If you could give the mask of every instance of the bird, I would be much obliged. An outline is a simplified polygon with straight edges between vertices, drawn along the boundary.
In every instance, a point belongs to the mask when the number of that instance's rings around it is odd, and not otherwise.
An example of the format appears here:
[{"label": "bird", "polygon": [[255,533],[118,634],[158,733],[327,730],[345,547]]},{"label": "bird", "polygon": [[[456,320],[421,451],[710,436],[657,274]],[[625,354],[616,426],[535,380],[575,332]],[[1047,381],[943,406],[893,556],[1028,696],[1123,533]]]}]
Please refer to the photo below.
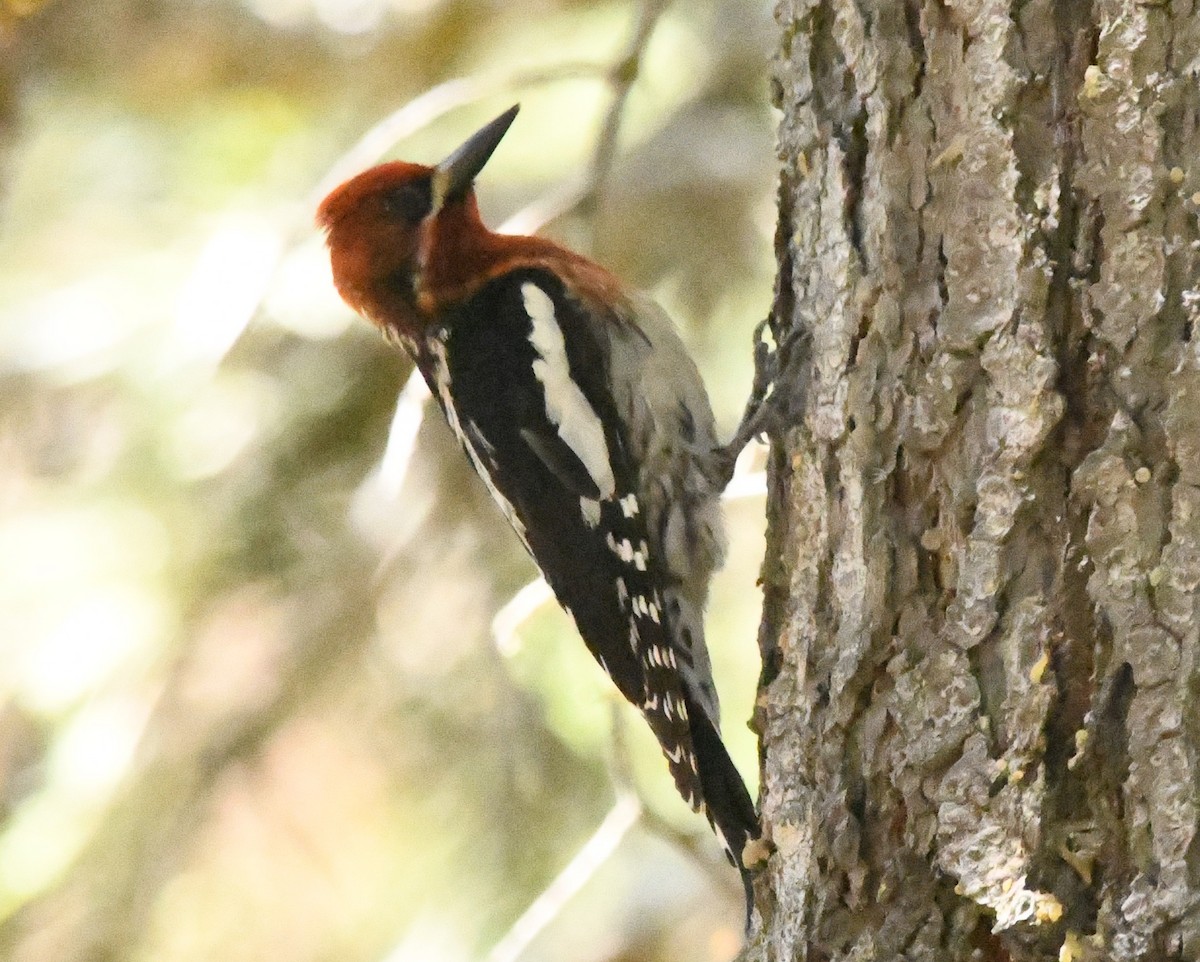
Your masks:
[{"label": "bird", "polygon": [[723,560],[725,545],[719,498],[731,463],[718,441],[710,402],[697,368],[665,311],[597,263],[546,238],[493,233],[482,221],[473,184],[518,115],[516,104],[484,126],[435,166],[390,160],[358,174],[331,191],[318,208],[317,223],[325,234],[335,286],[343,299],[411,357],[475,470],[575,625],[586,646],[625,698],[640,710],[662,749],[678,792],[694,811],[703,812],[731,863],[740,871],[750,912],[754,893],[744,855],[748,842],[761,834],[755,805],[720,736],[719,702],[704,636],[704,611],[710,579]]}]

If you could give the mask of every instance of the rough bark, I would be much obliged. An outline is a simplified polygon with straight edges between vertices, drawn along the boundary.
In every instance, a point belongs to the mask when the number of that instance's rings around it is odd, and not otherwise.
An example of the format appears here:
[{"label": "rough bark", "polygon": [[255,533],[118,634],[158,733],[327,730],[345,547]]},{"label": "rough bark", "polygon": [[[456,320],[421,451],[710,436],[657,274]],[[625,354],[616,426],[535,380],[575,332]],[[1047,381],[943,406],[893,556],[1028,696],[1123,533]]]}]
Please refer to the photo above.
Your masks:
[{"label": "rough bark", "polygon": [[759,717],[764,762],[763,817],[773,853],[758,885],[763,926],[745,956],[754,959],[1200,959],[1198,616],[1200,573],[1200,353],[1197,349],[1200,176],[1200,16],[1193,2],[937,0],[780,0],[776,83],[782,167],[775,335],[811,334],[804,414],[774,453]]}]

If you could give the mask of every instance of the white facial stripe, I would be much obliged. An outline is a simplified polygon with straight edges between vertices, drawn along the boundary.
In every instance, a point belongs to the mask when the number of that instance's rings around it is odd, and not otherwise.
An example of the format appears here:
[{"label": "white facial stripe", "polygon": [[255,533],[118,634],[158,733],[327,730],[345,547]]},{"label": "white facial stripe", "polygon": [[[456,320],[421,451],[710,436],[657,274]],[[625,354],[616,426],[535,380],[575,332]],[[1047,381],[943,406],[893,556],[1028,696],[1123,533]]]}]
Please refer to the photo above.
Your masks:
[{"label": "white facial stripe", "polygon": [[612,497],[615,492],[615,483],[603,427],[597,415],[570,374],[563,333],[556,319],[553,300],[533,282],[525,282],[521,288],[524,306],[532,322],[529,341],[540,356],[533,364],[534,373],[544,389],[548,420],[558,428],[559,435],[579,459],[596,485],[602,498]]}]

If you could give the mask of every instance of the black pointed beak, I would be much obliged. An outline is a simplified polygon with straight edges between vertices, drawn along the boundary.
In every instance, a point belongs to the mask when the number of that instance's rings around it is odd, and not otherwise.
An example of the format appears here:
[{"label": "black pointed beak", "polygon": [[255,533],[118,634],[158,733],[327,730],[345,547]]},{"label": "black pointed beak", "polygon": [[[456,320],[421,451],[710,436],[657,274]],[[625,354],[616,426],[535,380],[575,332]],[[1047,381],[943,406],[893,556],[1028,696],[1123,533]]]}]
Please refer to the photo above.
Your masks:
[{"label": "black pointed beak", "polygon": [[519,104],[515,104],[475,133],[445,159],[435,167],[433,179],[434,196],[433,209],[438,210],[445,202],[460,200],[465,196],[476,177],[485,165],[513,122],[519,110]]}]

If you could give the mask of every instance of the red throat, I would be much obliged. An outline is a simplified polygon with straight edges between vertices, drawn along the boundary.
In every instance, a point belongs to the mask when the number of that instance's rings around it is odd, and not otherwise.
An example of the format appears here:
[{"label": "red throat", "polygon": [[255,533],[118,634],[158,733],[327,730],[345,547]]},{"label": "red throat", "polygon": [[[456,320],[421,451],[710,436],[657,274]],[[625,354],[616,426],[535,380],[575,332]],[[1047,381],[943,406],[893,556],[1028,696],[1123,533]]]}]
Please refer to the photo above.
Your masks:
[{"label": "red throat", "polygon": [[447,309],[468,299],[489,281],[517,269],[542,268],[557,274],[578,297],[597,304],[625,304],[626,298],[623,286],[617,278],[600,266],[544,238],[493,233],[482,223],[474,194],[470,193],[462,202],[447,206],[425,224],[420,249],[420,269],[417,302],[418,309],[432,319]]},{"label": "red throat", "polygon": [[332,192],[318,209],[318,223],[327,231],[335,282],[345,301],[378,326],[407,338],[417,338],[424,329],[440,321],[447,310],[466,301],[488,282],[516,269],[541,268],[558,276],[577,297],[601,311],[628,304],[624,288],[612,274],[583,257],[542,238],[496,234],[483,225],[473,190],[446,205],[420,223],[406,223],[387,211],[386,194],[430,174],[431,168],[396,162],[370,169]]}]

